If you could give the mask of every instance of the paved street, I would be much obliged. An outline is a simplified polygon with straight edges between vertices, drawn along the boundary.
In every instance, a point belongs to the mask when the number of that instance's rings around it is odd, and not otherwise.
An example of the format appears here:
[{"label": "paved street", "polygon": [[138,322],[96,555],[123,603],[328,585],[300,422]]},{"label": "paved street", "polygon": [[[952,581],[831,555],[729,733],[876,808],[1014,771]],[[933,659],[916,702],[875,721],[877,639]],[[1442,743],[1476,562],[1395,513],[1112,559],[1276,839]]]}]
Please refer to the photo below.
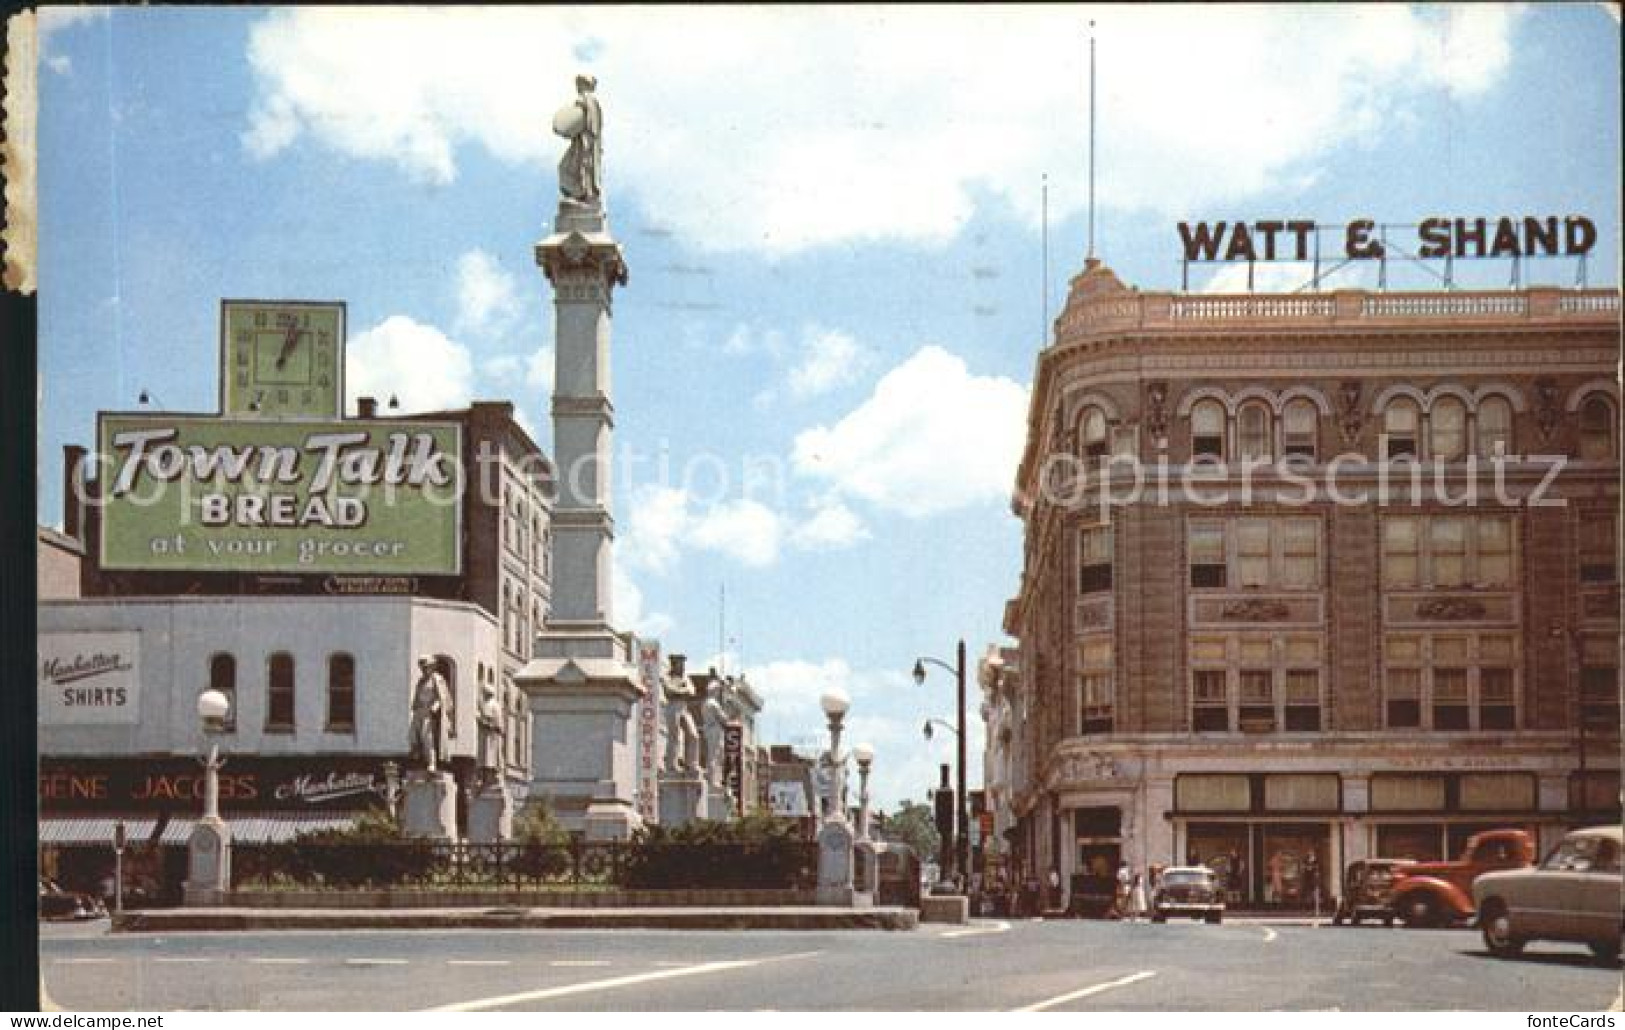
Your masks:
[{"label": "paved street", "polygon": [[1229,923],[1223,926],[981,921],[967,927],[928,926],[914,932],[370,931],[110,935],[102,923],[42,926],[42,967],[49,994],[63,1009],[177,1010],[181,1009],[408,1010],[448,1007],[475,1010],[1021,1010],[1299,1010],[1444,1009],[1588,1011],[1608,1007],[1620,992],[1620,967],[1598,963],[1582,948],[1538,944],[1516,962],[1491,959],[1474,931],[1420,931]]}]

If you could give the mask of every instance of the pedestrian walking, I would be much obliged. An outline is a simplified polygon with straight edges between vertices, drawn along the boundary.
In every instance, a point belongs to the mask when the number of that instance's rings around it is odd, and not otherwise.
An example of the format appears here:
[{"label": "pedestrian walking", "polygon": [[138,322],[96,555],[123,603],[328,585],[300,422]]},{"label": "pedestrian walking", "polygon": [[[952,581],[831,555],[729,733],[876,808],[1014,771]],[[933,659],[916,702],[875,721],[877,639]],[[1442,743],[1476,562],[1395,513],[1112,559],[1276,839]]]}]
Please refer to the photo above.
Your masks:
[{"label": "pedestrian walking", "polygon": [[1130,901],[1131,921],[1138,922],[1147,910],[1146,894],[1144,881],[1142,876],[1134,874]]},{"label": "pedestrian walking", "polygon": [[1131,897],[1133,881],[1133,875],[1126,861],[1121,861],[1116,874],[1116,882],[1112,918],[1121,919],[1127,915],[1131,906]]}]

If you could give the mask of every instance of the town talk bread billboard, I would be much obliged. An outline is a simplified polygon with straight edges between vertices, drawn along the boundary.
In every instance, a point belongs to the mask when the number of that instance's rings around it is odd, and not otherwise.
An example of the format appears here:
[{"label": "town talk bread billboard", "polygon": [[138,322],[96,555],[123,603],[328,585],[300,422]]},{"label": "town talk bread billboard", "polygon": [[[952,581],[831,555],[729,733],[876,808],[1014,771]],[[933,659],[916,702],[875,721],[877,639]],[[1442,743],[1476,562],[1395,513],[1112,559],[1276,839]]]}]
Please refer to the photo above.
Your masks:
[{"label": "town talk bread billboard", "polygon": [[192,416],[103,414],[99,420],[94,476],[100,486],[88,502],[101,508],[100,558],[103,569],[190,572],[450,575],[459,573],[462,486],[460,425],[423,421],[272,422]]}]

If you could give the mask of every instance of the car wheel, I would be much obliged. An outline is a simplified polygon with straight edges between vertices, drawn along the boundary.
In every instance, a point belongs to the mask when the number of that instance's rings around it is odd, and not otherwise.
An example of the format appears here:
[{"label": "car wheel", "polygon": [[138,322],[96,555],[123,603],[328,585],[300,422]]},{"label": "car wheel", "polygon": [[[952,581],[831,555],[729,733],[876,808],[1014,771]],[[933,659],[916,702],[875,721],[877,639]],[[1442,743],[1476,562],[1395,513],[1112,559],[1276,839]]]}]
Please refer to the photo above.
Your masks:
[{"label": "car wheel", "polygon": [[1480,921],[1481,934],[1486,947],[1491,954],[1500,957],[1511,957],[1521,953],[1525,942],[1514,934],[1510,914],[1503,902],[1493,901],[1485,905]]},{"label": "car wheel", "polygon": [[1165,923],[1167,918],[1165,914],[1159,912],[1152,915],[1151,921],[1154,923]]},{"label": "car wheel", "polygon": [[1395,920],[1394,916],[1391,914],[1383,918],[1383,924],[1385,928],[1392,928]]},{"label": "car wheel", "polygon": [[1350,916],[1350,924],[1356,927],[1360,926],[1363,918],[1357,911]]},{"label": "car wheel", "polygon": [[1220,924],[1222,921],[1222,913],[1214,912],[1206,915],[1205,920],[1208,924]]},{"label": "car wheel", "polygon": [[1617,960],[1620,956],[1621,942],[1617,939],[1612,941],[1595,941],[1588,944],[1592,953],[1598,960],[1609,961]]},{"label": "car wheel", "polygon": [[1401,915],[1407,927],[1422,928],[1435,926],[1438,922],[1438,913],[1436,903],[1426,895],[1416,895],[1404,901]]}]

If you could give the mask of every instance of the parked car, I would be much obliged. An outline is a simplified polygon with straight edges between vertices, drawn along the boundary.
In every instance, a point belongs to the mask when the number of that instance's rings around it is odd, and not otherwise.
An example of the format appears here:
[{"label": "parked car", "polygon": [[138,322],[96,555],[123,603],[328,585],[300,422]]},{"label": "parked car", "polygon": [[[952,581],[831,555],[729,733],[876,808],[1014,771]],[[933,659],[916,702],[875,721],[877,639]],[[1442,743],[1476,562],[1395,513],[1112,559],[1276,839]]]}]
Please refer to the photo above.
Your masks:
[{"label": "parked car", "polygon": [[1473,895],[1478,905],[1480,929],[1487,949],[1498,957],[1516,956],[1528,941],[1539,939],[1583,943],[1599,958],[1612,959],[1620,955],[1622,926],[1621,825],[1576,830],[1568,834],[1538,867],[1483,875],[1473,884]]},{"label": "parked car", "polygon": [[1476,911],[1472,895],[1472,885],[1483,874],[1498,870],[1522,868],[1533,864],[1535,856],[1533,841],[1527,832],[1515,828],[1480,832],[1469,839],[1460,859],[1436,862],[1419,862],[1393,869],[1395,881],[1391,903],[1394,910],[1407,927],[1429,927],[1453,924],[1470,919]]},{"label": "parked car", "polygon": [[1385,926],[1392,926],[1395,919],[1392,897],[1397,869],[1415,864],[1412,860],[1376,858],[1351,862],[1345,872],[1342,892],[1333,917],[1333,925],[1342,925],[1345,921],[1357,927],[1364,919],[1380,919]]},{"label": "parked car", "polygon": [[1221,923],[1225,909],[1224,894],[1213,870],[1204,866],[1188,866],[1166,868],[1155,888],[1151,902],[1153,922],[1165,922],[1169,915],[1189,916],[1202,919],[1209,923]]},{"label": "parked car", "polygon": [[41,877],[38,881],[38,912],[41,919],[73,919],[78,920],[100,918],[107,914],[102,901],[90,895],[64,890],[51,880]]}]

